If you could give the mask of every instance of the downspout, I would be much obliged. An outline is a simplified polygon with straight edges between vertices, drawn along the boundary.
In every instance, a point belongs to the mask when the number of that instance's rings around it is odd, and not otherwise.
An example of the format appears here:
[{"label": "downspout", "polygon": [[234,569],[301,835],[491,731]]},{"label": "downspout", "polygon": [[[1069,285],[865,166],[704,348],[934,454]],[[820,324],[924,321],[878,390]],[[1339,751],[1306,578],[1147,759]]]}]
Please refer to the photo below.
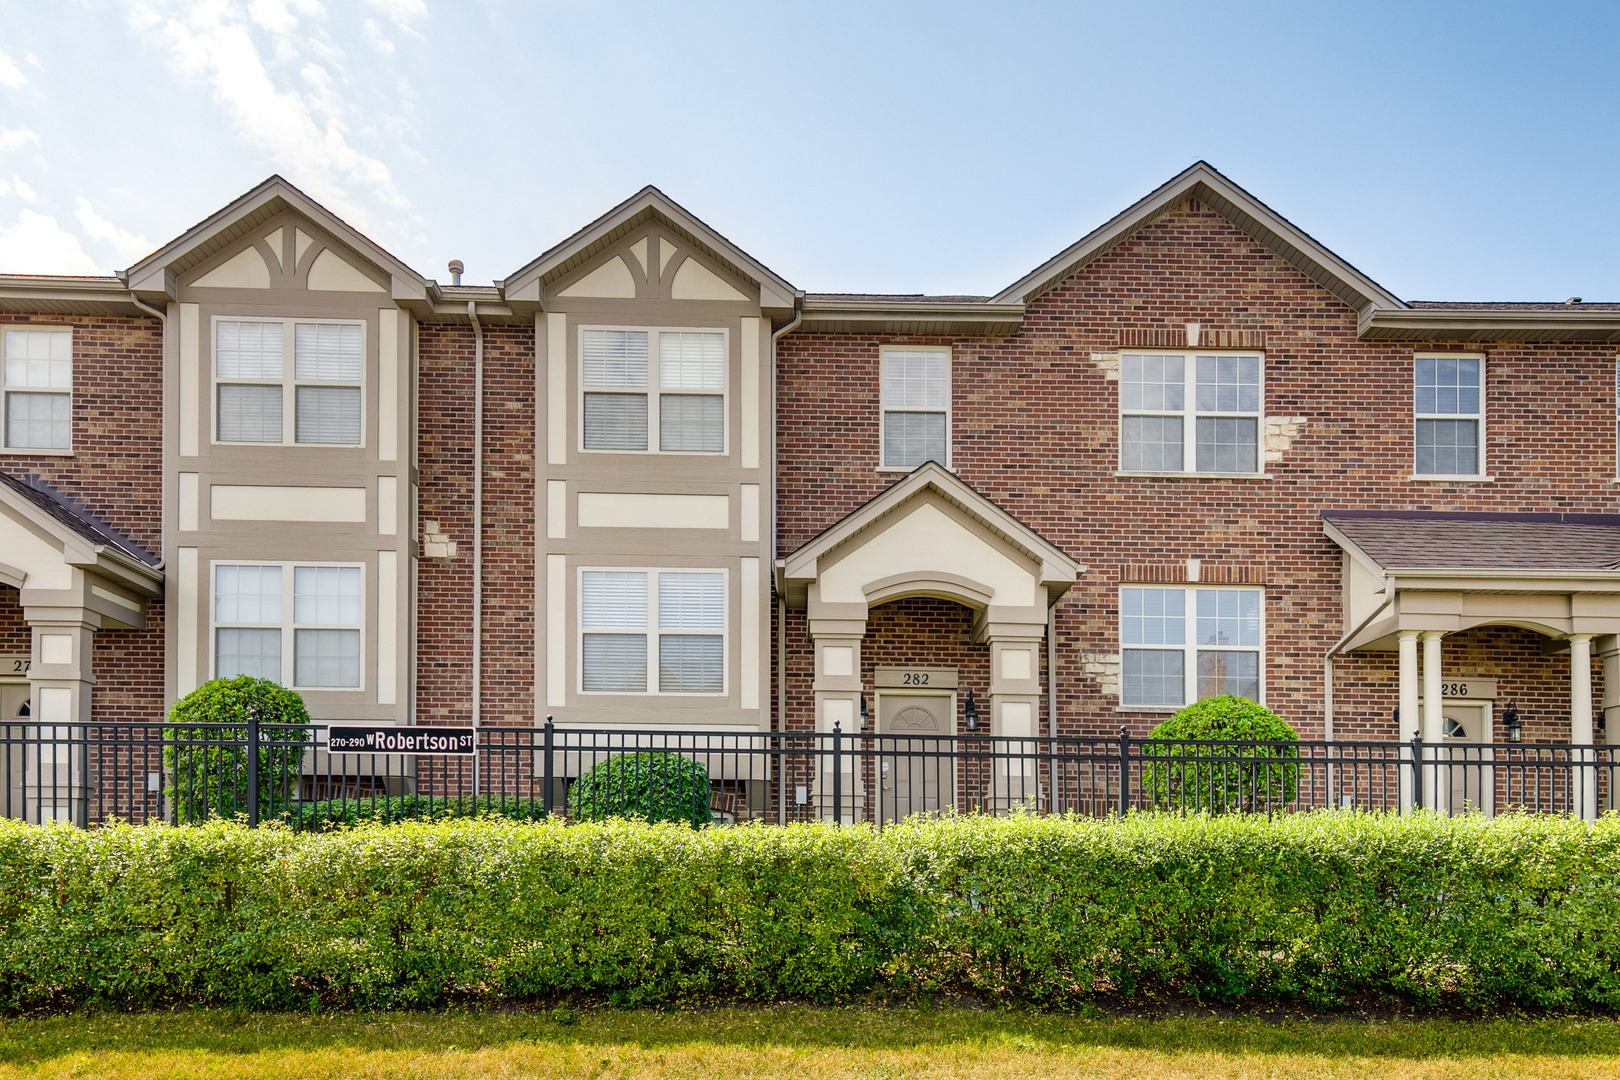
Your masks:
[{"label": "downspout", "polygon": [[[778,412],[776,388],[777,376],[777,350],[780,339],[797,328],[803,321],[803,293],[796,293],[794,299],[794,316],[786,325],[772,333],[770,361],[771,365],[771,436],[770,457],[772,502],[769,518],[769,540],[770,564],[773,568],[772,579],[774,591],[777,578],[774,570],[777,560],[777,524],[776,491],[778,440]],[[775,657],[777,670],[775,714],[771,730],[784,731],[786,693],[785,596],[777,592],[777,627]],[[779,800],[779,808],[785,813],[785,792]]]},{"label": "downspout", "polygon": [[[167,312],[161,311],[139,298],[135,293],[130,292],[130,301],[140,310],[157,319],[160,325],[160,340],[166,353],[168,336]],[[168,493],[168,470],[164,470],[163,484],[165,500]],[[164,563],[160,558],[159,569],[164,568]]]},{"label": "downspout", "polygon": [[[473,492],[472,672],[471,717],[476,748],[481,719],[482,639],[483,428],[484,333],[476,311],[476,301],[467,301],[468,315],[475,334]],[[479,795],[479,754],[473,754],[473,795],[475,802]]]},{"label": "downspout", "polygon": [[1046,673],[1048,704],[1048,735],[1057,736],[1056,726],[1057,712],[1056,655],[1055,633],[1056,629],[1056,603],[1049,604],[1046,634],[1046,648],[1047,656]]}]

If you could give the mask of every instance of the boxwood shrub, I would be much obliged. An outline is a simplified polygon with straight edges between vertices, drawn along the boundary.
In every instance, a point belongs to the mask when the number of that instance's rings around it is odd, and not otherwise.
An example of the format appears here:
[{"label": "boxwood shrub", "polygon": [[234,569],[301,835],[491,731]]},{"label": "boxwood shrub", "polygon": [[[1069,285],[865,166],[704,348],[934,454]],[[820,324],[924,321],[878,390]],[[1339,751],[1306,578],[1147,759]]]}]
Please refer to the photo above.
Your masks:
[{"label": "boxwood shrub", "polygon": [[935,991],[970,992],[995,1002],[1064,1007],[1101,995],[1133,1001],[1173,994],[1208,1002],[1300,1001],[1326,1010],[1350,1002],[1612,1011],[1620,1009],[1620,817],[1589,824],[1560,818],[1394,817],[1343,811],[1286,817],[1141,815],[1107,820],[1032,817],[914,820],[882,832],[818,824],[704,829],[620,820],[571,825],[494,819],[374,824],[318,833],[213,820],[199,827],[117,826],[92,831],[0,821],[0,1009],[155,1008],[192,1004],[263,1008],[390,1008],[569,1000],[644,1002],[850,998]]}]

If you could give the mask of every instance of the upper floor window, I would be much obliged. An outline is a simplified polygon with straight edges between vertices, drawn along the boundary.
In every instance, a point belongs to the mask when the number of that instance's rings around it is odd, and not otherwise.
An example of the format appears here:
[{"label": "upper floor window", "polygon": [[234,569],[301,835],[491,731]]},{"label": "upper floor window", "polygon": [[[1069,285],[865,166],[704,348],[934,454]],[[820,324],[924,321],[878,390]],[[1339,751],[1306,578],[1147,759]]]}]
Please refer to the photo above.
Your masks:
[{"label": "upper floor window", "polygon": [[949,349],[896,347],[881,349],[881,465],[885,468],[911,469],[931,460],[949,468],[951,378]]},{"label": "upper floor window", "polygon": [[1122,354],[1120,360],[1120,465],[1121,471],[1163,473],[1187,472],[1253,474],[1259,472],[1262,398],[1262,357],[1258,355],[1212,354],[1184,353]]},{"label": "upper floor window", "polygon": [[1415,471],[1418,475],[1472,477],[1482,474],[1483,393],[1482,388],[1483,360],[1476,356],[1441,355],[1415,357]]},{"label": "upper floor window", "polygon": [[4,444],[7,449],[67,450],[71,448],[71,376],[72,336],[69,330],[7,329],[3,336],[3,398],[0,402],[3,419]]},{"label": "upper floor window", "polygon": [[[594,569],[581,571],[581,691],[626,694],[723,694],[726,608],[725,573],[707,570],[620,570]],[[656,656],[656,685],[649,678],[649,660]]]},{"label": "upper floor window", "polygon": [[696,330],[582,329],[583,449],[595,450],[722,453],[725,449],[726,334],[722,331]]},{"label": "upper floor window", "polygon": [[361,323],[320,321],[219,319],[215,324],[216,429],[218,442],[360,445],[362,438],[362,383],[364,367],[364,329]]},{"label": "upper floor window", "polygon": [[1122,588],[1121,592],[1122,703],[1128,705],[1175,706],[1225,693],[1260,701],[1262,632],[1261,627],[1261,592],[1256,589],[1201,588],[1197,587]]},{"label": "upper floor window", "polygon": [[351,566],[269,564],[265,565],[215,564],[214,573],[215,675],[221,678],[244,674],[299,688],[357,688],[361,686],[362,589],[363,567]]}]

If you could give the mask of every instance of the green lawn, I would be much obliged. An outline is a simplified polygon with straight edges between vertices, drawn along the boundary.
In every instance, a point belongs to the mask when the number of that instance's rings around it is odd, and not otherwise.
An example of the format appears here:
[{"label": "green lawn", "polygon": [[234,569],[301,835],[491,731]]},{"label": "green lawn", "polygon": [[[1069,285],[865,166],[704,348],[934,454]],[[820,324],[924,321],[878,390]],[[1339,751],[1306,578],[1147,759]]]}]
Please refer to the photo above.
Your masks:
[{"label": "green lawn", "polygon": [[1253,1019],[1100,1020],[948,1010],[757,1008],[673,1013],[600,1011],[556,1018],[551,1014],[407,1014],[376,1017],[237,1014],[216,1011],[0,1020],[0,1080],[25,1077],[168,1078],[277,1078],[668,1077],[921,1078],[925,1077],[1350,1078],[1614,1077],[1620,1070],[1620,1022],[1587,1020],[1270,1023]]}]

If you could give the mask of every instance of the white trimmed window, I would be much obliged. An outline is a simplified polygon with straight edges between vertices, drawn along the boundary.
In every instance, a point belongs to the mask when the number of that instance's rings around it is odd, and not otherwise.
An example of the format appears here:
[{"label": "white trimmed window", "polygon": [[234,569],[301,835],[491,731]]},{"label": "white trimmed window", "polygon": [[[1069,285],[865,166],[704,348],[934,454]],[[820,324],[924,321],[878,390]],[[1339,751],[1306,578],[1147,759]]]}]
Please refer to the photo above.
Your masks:
[{"label": "white trimmed window", "polygon": [[1121,590],[1121,635],[1122,651],[1121,700],[1123,705],[1178,706],[1224,693],[1261,701],[1262,645],[1262,593],[1259,589],[1172,587],[1126,587]]},{"label": "white trimmed window", "polygon": [[[581,571],[581,691],[585,693],[722,695],[725,691],[726,577],[722,570],[637,570],[589,569]],[[650,661],[656,656],[656,678],[650,678]]]},{"label": "white trimmed window", "polygon": [[0,384],[4,384],[0,402],[3,422],[0,427],[6,449],[70,450],[71,446],[71,377],[72,339],[71,330],[7,329],[3,335],[3,361],[0,365]]},{"label": "white trimmed window", "polygon": [[910,470],[931,460],[949,468],[951,380],[951,353],[949,349],[892,347],[881,349],[881,467]]},{"label": "white trimmed window", "polygon": [[245,674],[301,689],[354,689],[362,686],[363,567],[353,566],[270,564],[214,564],[214,592],[215,676],[222,678]]},{"label": "white trimmed window", "polygon": [[724,453],[725,445],[726,334],[716,330],[582,329],[580,342],[583,401],[583,449],[592,450],[680,453]]},{"label": "white trimmed window", "polygon": [[363,428],[362,387],[365,354],[364,325],[357,322],[219,319],[215,321],[216,441],[223,443],[361,445]]},{"label": "white trimmed window", "polygon": [[1253,474],[1260,472],[1263,357],[1258,354],[1122,353],[1120,359],[1120,470],[1125,472]]},{"label": "white trimmed window", "polygon": [[1416,356],[1414,365],[1415,473],[1421,476],[1475,477],[1483,474],[1483,358],[1463,355]]}]

